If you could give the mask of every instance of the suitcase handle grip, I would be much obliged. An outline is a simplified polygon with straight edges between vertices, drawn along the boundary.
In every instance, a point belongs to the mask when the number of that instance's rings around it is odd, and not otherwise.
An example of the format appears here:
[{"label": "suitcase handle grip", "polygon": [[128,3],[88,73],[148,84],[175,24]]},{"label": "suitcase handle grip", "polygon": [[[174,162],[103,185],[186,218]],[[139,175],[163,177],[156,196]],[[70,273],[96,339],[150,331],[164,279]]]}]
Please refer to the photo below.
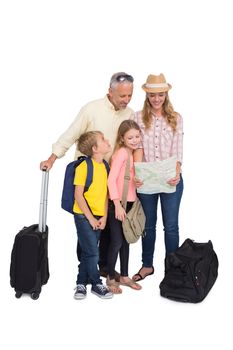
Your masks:
[{"label": "suitcase handle grip", "polygon": [[49,172],[45,170],[48,168],[45,169],[42,169],[42,177],[41,192],[40,203],[39,222],[39,231],[41,232],[45,232],[46,228],[47,214],[47,204],[48,190]]}]

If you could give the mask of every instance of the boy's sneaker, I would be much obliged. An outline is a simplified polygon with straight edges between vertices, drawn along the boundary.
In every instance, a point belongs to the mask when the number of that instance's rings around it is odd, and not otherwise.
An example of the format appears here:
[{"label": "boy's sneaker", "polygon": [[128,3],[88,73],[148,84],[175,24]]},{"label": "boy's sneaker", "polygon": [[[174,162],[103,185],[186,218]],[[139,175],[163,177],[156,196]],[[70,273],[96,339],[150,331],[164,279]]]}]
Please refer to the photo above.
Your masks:
[{"label": "boy's sneaker", "polygon": [[98,285],[92,285],[91,292],[99,297],[103,299],[109,299],[113,297],[113,293],[110,291],[109,290],[105,285],[101,284],[96,284]]},{"label": "boy's sneaker", "polygon": [[74,298],[80,300],[80,299],[84,299],[86,297],[87,293],[86,286],[82,284],[78,284],[75,289],[75,291]]}]

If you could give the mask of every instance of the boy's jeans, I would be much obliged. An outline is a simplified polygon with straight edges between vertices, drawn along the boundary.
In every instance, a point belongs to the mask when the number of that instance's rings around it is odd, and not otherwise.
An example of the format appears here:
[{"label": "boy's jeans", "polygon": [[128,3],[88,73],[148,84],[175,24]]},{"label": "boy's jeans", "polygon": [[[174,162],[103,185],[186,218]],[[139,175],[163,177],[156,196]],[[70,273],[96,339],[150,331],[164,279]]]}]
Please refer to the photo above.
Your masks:
[{"label": "boy's jeans", "polygon": [[178,248],[179,244],[179,229],[178,222],[179,208],[182,195],[183,191],[183,180],[181,175],[180,181],[176,187],[176,192],[172,193],[146,194],[142,194],[138,193],[138,196],[141,202],[146,216],[145,235],[142,239],[142,262],[144,267],[153,267],[153,261],[154,251],[156,236],[157,209],[158,203],[158,199],[160,198],[165,238],[166,255],[174,251]]},{"label": "boy's jeans", "polygon": [[93,230],[89,222],[83,214],[74,214],[74,218],[77,231],[78,239],[80,244],[81,250],[81,260],[79,266],[79,272],[77,278],[77,284],[82,284],[86,285],[89,281],[93,285],[100,284],[102,283],[97,266],[99,258],[99,250],[98,245],[100,237],[100,230]]}]

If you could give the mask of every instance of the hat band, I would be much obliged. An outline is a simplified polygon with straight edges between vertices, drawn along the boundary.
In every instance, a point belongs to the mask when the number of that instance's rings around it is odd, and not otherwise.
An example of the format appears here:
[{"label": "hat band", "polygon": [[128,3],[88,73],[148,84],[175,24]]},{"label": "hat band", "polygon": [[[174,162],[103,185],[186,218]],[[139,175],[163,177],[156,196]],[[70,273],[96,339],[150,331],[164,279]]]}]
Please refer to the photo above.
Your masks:
[{"label": "hat band", "polygon": [[166,83],[162,83],[158,84],[146,84],[145,87],[150,88],[167,88],[168,86],[168,84]]}]

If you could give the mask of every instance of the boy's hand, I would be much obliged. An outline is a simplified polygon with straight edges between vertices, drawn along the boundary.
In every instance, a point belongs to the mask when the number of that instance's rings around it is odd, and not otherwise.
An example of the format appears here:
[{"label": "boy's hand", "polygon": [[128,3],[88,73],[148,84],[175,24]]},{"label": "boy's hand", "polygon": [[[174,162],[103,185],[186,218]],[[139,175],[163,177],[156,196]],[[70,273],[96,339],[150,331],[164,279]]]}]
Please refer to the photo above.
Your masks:
[{"label": "boy's hand", "polygon": [[107,218],[108,217],[105,216],[101,217],[98,221],[98,227],[101,231],[102,230],[104,229],[106,225]]},{"label": "boy's hand", "polygon": [[100,229],[99,224],[99,220],[98,220],[94,217],[90,219],[89,222],[93,229],[93,230],[97,230]]}]

